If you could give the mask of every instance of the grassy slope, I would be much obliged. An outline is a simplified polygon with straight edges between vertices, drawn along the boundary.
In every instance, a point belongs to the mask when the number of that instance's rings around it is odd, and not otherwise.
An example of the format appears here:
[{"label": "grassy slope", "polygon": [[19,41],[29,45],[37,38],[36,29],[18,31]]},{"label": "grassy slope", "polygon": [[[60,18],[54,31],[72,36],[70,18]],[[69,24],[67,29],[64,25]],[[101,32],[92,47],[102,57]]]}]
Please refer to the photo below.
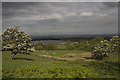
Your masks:
[{"label": "grassy slope", "polygon": [[45,50],[46,51],[42,50],[40,51],[36,51],[35,54],[43,54],[53,56],[58,56],[68,54],[72,54],[70,53],[76,54],[83,53],[87,51],[74,50],[49,50],[51,51]]},{"label": "grassy slope", "polygon": [[[25,55],[17,54],[16,56],[16,60],[11,60],[10,57],[10,52],[8,51],[4,51],[3,54],[3,68],[4,70],[11,69],[9,70],[14,70],[14,71],[20,68],[23,68],[27,66],[29,67],[34,66],[32,67],[37,66],[38,66],[41,68],[39,69],[46,70],[49,68],[52,68],[61,67],[59,66],[64,67],[74,69],[74,67],[78,67],[76,69],[80,67],[82,67],[82,69],[86,69],[87,68],[89,72],[90,69],[94,70],[89,73],[92,74],[98,74],[95,76],[96,75],[92,75],[92,77],[117,77],[118,75],[118,66],[116,61],[112,62],[114,61],[105,62],[99,61],[92,62],[92,61],[87,62],[89,61],[85,62],[87,61],[78,61],[74,62],[66,61],[57,61],[52,59],[44,58],[37,56],[35,55],[38,54],[45,54],[55,56],[59,56],[59,55],[71,53],[78,54],[85,52],[86,51],[72,50],[54,50],[52,51],[37,51],[30,55]],[[106,59],[107,61],[111,59]],[[116,57],[115,55],[114,57]],[[56,54],[53,54],[54,53]]]},{"label": "grassy slope", "polygon": [[[76,51],[68,50],[55,50],[57,51],[54,50],[52,51],[44,51],[46,52],[42,51],[37,51],[33,53],[30,55],[17,54],[15,57],[16,59],[15,60],[11,60],[10,57],[10,52],[8,51],[4,51],[3,54],[3,66],[6,67],[9,65],[9,67],[16,68],[22,67],[28,65],[32,66],[30,65],[36,65],[40,66],[44,68],[50,66],[48,67],[53,66],[60,66],[61,64],[62,62],[62,65],[66,65],[66,63],[67,63],[69,62],[64,62],[56,61],[52,59],[44,58],[37,56],[35,55],[38,54],[45,54],[54,56],[58,56],[63,54],[74,53],[81,53],[86,51],[78,51],[74,50]],[[60,64],[56,64],[56,63],[60,63]],[[72,65],[68,65],[69,66],[73,65],[71,64]],[[55,53],[57,54],[54,54]]]}]

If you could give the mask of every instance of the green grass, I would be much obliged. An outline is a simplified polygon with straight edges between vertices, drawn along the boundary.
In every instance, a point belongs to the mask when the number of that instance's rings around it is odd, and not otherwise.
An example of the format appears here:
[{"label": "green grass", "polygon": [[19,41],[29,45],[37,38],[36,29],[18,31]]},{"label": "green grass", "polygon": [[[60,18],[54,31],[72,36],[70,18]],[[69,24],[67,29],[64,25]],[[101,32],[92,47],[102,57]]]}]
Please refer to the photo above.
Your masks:
[{"label": "green grass", "polygon": [[119,60],[120,54],[118,53],[116,53],[114,54],[109,57],[106,57],[105,56],[104,61],[107,61],[118,62],[116,61],[120,62]]},{"label": "green grass", "polygon": [[87,51],[75,50],[41,50],[34,52],[34,53],[38,55],[39,54],[43,54],[53,56],[58,56],[68,54],[74,53],[73,54],[83,53]]},{"label": "green grass", "polygon": [[[3,75],[4,79],[6,77],[18,78],[16,77],[23,78],[27,78],[31,77],[32,78],[36,77],[46,78],[48,75],[48,78],[59,78],[64,77],[73,78],[77,77],[82,78],[90,78],[88,77],[95,78],[116,78],[118,75],[118,69],[119,71],[117,60],[113,60],[112,62],[112,58],[107,58],[103,61],[69,61],[57,61],[53,59],[47,58],[43,58],[35,55],[44,54],[54,56],[60,56],[60,55],[73,53],[74,54],[80,54],[85,52],[87,51],[73,50],[53,50],[49,51],[45,50],[40,50],[35,52],[30,55],[26,55],[18,54],[15,56],[15,60],[11,60],[10,57],[10,53],[12,52],[7,51],[3,51],[2,55],[2,59],[3,65],[2,64],[3,70]],[[115,55],[114,58],[116,57]],[[59,68],[60,70],[57,69]],[[53,54],[54,53],[56,54]]]},{"label": "green grass", "polygon": [[[44,68],[50,66],[60,66],[61,65],[61,62],[60,61],[56,61],[52,59],[47,58],[43,58],[35,55],[43,54],[52,55],[52,56],[56,56],[64,54],[73,53],[81,53],[86,51],[78,51],[74,50],[76,51],[69,50],[71,51],[67,50],[54,50],[56,51],[53,50],[51,51],[44,51],[46,52],[41,51],[37,51],[33,53],[30,54],[32,55],[28,55],[18,54],[15,56],[15,60],[11,60],[10,58],[11,52],[9,51],[3,51],[2,55],[3,61],[2,59],[3,63],[3,66],[7,67],[9,64],[9,67],[13,68],[13,69],[29,65],[29,66],[33,65],[42,66]],[[69,62],[62,62],[63,65]],[[56,63],[60,63],[60,64],[56,64]],[[69,66],[73,65],[71,64],[72,65],[67,65]],[[55,53],[57,54],[52,54]]]}]

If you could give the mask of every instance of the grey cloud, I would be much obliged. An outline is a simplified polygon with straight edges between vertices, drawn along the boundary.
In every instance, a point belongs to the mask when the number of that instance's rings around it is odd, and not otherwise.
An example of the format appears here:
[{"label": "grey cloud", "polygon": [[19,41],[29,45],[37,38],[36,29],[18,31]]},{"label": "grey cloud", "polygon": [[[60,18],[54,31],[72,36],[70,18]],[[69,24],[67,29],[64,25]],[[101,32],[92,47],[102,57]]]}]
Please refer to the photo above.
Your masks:
[{"label": "grey cloud", "polygon": [[[10,1],[6,0],[2,0],[2,2],[90,2],[89,0],[50,0],[52,1],[46,0],[16,0],[18,1],[14,0],[8,0]],[[120,0],[92,0],[91,2],[118,2]]]},{"label": "grey cloud", "polygon": [[108,8],[114,8],[118,7],[118,2],[106,2],[102,4],[104,5]]},{"label": "grey cloud", "polygon": [[[117,25],[117,7],[111,7],[116,5],[114,3],[110,3],[94,2],[95,3],[89,2],[49,2],[26,3],[28,2],[20,3],[11,3],[7,2],[9,3],[3,3],[3,31],[6,27],[19,25],[24,26],[23,28],[27,33],[34,34],[59,34],[66,34],[64,33],[70,34],[74,33],[89,34],[100,34],[113,33],[117,33],[118,26]],[[103,8],[105,9],[102,9]]]},{"label": "grey cloud", "polygon": [[118,8],[118,2],[103,2],[102,4],[104,5],[99,8],[100,10],[104,10],[109,9]]}]

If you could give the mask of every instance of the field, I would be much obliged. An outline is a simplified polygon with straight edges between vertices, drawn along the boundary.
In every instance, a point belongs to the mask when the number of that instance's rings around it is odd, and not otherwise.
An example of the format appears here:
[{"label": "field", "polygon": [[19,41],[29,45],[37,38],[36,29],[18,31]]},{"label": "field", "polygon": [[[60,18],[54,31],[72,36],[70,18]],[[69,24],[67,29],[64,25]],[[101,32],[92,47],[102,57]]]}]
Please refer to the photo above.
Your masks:
[{"label": "field", "polygon": [[[78,50],[38,50],[36,51],[30,55],[17,54],[15,57],[15,60],[10,59],[11,52],[9,51],[3,51],[2,56],[3,63],[2,68],[3,66],[3,73],[2,71],[3,78],[117,78],[118,76],[118,69],[119,71],[118,64],[118,55],[117,55],[110,57],[103,59],[105,60],[99,61],[98,61],[90,59],[86,59],[86,57],[90,57],[91,53],[86,51]],[[61,58],[64,60],[59,59],[55,59],[52,57]]]}]

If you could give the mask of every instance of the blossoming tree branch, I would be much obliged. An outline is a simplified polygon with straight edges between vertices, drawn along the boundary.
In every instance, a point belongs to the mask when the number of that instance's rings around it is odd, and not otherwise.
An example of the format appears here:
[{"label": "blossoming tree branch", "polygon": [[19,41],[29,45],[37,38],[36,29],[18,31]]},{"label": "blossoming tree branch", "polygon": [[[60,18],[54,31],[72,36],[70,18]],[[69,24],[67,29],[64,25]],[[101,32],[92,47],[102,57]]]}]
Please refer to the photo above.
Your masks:
[{"label": "blossoming tree branch", "polygon": [[2,46],[3,50],[10,50],[11,52],[11,58],[14,59],[14,57],[17,53],[24,54],[31,54],[29,53],[35,51],[35,49],[32,44],[31,41],[32,39],[29,37],[30,36],[23,31],[20,31],[19,28],[21,26],[16,26],[14,27],[10,27],[5,30],[2,34]]}]

